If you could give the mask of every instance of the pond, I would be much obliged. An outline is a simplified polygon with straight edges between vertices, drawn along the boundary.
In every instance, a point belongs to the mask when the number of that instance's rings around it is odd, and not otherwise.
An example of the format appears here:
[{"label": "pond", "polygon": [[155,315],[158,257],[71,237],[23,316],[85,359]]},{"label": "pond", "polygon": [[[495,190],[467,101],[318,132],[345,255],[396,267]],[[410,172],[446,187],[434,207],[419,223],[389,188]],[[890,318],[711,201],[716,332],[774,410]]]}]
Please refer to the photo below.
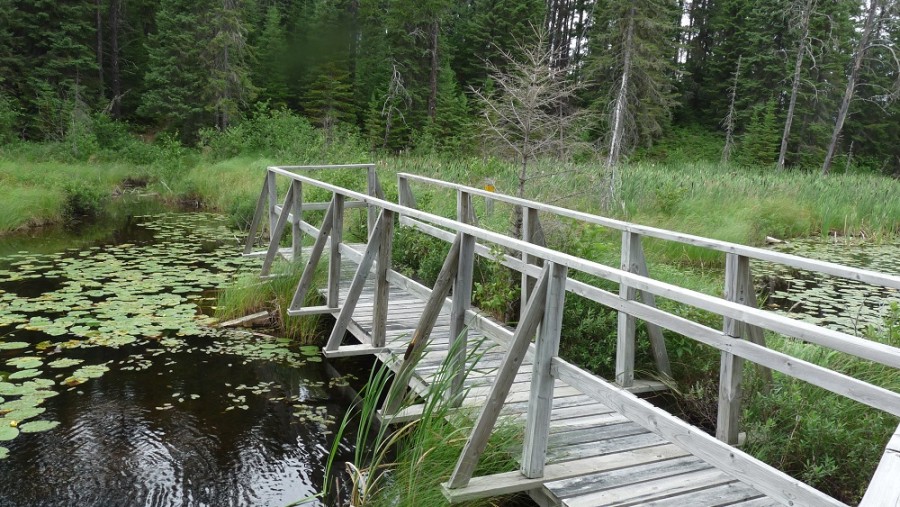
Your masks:
[{"label": "pond", "polygon": [[[893,317],[900,299],[900,290],[876,286],[855,281],[763,262],[754,262],[752,268],[756,278],[757,288],[762,290],[765,305],[795,318],[855,335],[880,332],[887,319]],[[900,276],[900,242],[867,242],[851,238],[795,240],[774,247],[782,252]]]},{"label": "pond", "polygon": [[[221,216],[197,213],[156,213],[126,217],[119,227],[0,238],[0,506],[149,505],[284,505],[319,492],[336,422],[342,418],[351,399],[344,388],[353,375],[338,376],[313,347],[296,347],[285,339],[211,327],[216,291],[237,271],[258,269],[259,261],[240,257],[238,241]],[[351,447],[343,441],[339,461],[350,457]]]}]

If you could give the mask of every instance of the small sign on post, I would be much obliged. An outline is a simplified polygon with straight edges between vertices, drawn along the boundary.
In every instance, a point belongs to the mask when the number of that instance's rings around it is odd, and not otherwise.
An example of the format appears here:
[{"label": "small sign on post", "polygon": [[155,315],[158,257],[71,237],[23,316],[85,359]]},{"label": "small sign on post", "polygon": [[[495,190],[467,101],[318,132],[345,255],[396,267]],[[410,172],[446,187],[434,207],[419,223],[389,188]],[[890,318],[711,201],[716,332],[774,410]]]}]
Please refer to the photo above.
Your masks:
[{"label": "small sign on post", "polygon": [[[486,216],[491,216],[493,212],[494,204],[494,200],[485,196],[485,212]],[[496,190],[493,179],[487,179],[484,185],[484,190],[491,192],[495,192]]]}]

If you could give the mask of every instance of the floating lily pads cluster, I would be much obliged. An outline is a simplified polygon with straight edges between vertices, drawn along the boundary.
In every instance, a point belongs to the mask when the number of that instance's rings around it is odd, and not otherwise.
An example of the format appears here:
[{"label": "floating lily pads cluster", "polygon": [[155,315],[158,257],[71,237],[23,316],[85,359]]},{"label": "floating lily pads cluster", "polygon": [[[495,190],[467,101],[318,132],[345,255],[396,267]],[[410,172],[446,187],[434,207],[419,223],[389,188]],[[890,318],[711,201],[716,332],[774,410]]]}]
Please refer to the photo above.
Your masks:
[{"label": "floating lily pads cluster", "polygon": [[[222,217],[206,214],[166,214],[139,218],[141,226],[154,232],[153,241],[99,246],[40,255],[21,252],[0,259],[0,442],[12,440],[20,434],[53,429],[59,422],[39,419],[45,411],[43,400],[102,376],[112,368],[130,371],[143,371],[155,364],[174,364],[174,358],[158,356],[191,349],[213,354],[234,354],[241,361],[274,361],[293,366],[321,360],[317,347],[291,348],[288,340],[245,332],[211,329],[214,320],[199,311],[206,300],[213,299],[208,290],[222,287],[238,269],[258,269],[259,260],[239,257],[236,238]],[[98,347],[135,349],[124,359],[88,365],[79,350]],[[244,393],[233,394],[238,408],[246,406],[246,395],[263,395],[271,387],[257,386]],[[158,408],[163,411],[200,396],[196,393],[173,393],[173,401]],[[8,450],[0,446],[0,460],[8,455]],[[191,343],[197,336],[214,339]]]},{"label": "floating lily pads cluster", "polygon": [[[754,262],[752,267],[757,283],[767,295],[766,305],[808,322],[861,336],[867,328],[879,328],[883,323],[892,302],[900,301],[900,291],[850,280],[763,262]],[[900,274],[900,243],[873,244],[845,239],[839,241],[810,239],[794,241],[777,247],[779,251],[860,268],[893,274]]]}]

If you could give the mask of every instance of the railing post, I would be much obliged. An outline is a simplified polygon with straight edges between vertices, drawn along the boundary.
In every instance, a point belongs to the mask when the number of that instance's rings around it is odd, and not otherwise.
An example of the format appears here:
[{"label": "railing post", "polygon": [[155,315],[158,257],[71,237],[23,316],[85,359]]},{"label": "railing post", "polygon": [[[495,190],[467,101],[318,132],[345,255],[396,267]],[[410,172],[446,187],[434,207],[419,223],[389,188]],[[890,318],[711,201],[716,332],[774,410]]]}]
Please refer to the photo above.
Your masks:
[{"label": "railing post", "polygon": [[[379,241],[379,248],[377,259],[375,286],[375,294],[371,340],[372,347],[384,347],[386,342],[386,328],[390,286],[387,279],[387,274],[391,267],[392,243],[394,224],[394,212],[387,210],[383,210],[381,219],[383,223],[380,238],[370,237],[369,241]],[[373,231],[378,232],[377,228]]]},{"label": "railing post", "polygon": [[567,270],[566,266],[548,262],[550,276],[547,288],[546,302],[540,331],[536,344],[530,394],[525,429],[521,473],[528,478],[537,478],[543,476],[549,433],[550,418],[553,399],[554,379],[551,373],[552,359],[558,355],[561,328],[562,324]]},{"label": "railing post", "polygon": [[[367,168],[367,195],[378,198],[383,198],[383,194],[377,174],[375,165],[369,165]],[[367,235],[371,236],[379,213],[379,208],[375,206],[369,205],[367,208]]]},{"label": "railing post", "polygon": [[411,208],[416,208],[416,203],[415,198],[412,192],[408,178],[402,175],[398,175],[398,203],[403,206]]},{"label": "railing post", "polygon": [[293,203],[294,186],[290,186],[283,203],[280,214],[277,214],[277,219],[270,233],[270,241],[261,270],[261,276],[268,276],[272,266],[279,253],[280,241],[289,217]]},{"label": "railing post", "polygon": [[[526,206],[523,210],[523,223],[522,240],[544,246],[544,242],[538,217],[538,210]],[[525,308],[535,281],[535,279],[529,276],[523,271],[521,277],[521,284],[520,297],[521,301],[520,310],[521,315],[524,315]],[[529,264],[539,265],[537,258],[522,251],[522,259],[524,263]]]},{"label": "railing post", "polygon": [[[618,315],[615,382],[622,387],[632,387],[634,379],[635,349],[636,321],[635,317],[620,311]],[[623,231],[622,237],[620,266],[622,270],[630,272],[636,257],[636,245],[639,244],[640,238],[638,234],[627,231]],[[620,286],[619,294],[622,299],[629,300],[635,299],[636,290],[622,282]]]},{"label": "railing post", "polygon": [[[733,445],[738,443],[742,392],[743,358],[728,352],[721,352],[719,396],[716,432],[717,439]],[[752,299],[755,301],[752,285],[748,285],[750,265],[747,257],[729,253],[726,257],[725,288],[725,297],[729,301],[745,304]],[[742,339],[746,327],[742,322],[724,316],[724,335],[734,339]]]},{"label": "railing post", "polygon": [[292,232],[292,262],[296,263],[302,261],[302,230],[300,224],[302,220],[302,182],[295,180],[291,180],[291,187],[293,195],[293,200],[292,207],[293,213]]},{"label": "railing post", "polygon": [[339,288],[341,272],[341,258],[340,247],[342,240],[344,209],[344,203],[345,199],[344,195],[334,192],[332,204],[333,209],[332,213],[332,226],[330,238],[330,253],[328,277],[327,306],[330,308],[337,308],[339,300]]},{"label": "railing post", "polygon": [[[460,237],[460,251],[456,276],[453,287],[450,323],[450,350],[455,351],[455,356],[451,362],[451,370],[454,376],[449,395],[450,399],[455,403],[461,402],[460,396],[462,392],[465,372],[465,359],[467,351],[467,339],[468,331],[465,325],[465,314],[471,305],[474,262],[475,237],[462,233],[457,233]],[[471,194],[460,191],[457,196],[457,221],[469,223],[472,202]]]},{"label": "railing post", "polygon": [[276,207],[278,202],[276,174],[267,169],[266,180],[268,199],[269,223],[268,222],[269,233],[269,239],[272,240],[273,233],[277,220]]},{"label": "railing post", "polygon": [[252,217],[244,247],[243,253],[246,255],[251,254],[254,243],[255,245],[257,232],[266,206],[266,202],[268,198],[268,175],[264,179],[253,217]]}]

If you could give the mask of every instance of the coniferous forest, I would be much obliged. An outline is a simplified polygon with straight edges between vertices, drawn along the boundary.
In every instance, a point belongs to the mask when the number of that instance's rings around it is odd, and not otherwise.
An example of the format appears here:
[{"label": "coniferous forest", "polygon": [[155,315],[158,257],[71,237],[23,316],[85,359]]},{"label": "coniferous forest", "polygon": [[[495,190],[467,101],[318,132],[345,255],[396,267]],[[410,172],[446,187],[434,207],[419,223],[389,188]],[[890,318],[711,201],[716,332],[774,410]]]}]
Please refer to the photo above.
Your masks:
[{"label": "coniferous forest", "polygon": [[602,159],[613,163],[648,152],[663,139],[694,131],[721,137],[725,144],[724,157],[743,164],[828,171],[853,165],[884,174],[900,172],[900,3],[895,0],[220,0],[101,0],[89,1],[4,0],[0,15],[0,137],[6,140],[55,141],[93,127],[98,117],[126,122],[130,131],[151,138],[164,132],[190,146],[212,129],[226,129],[261,111],[286,108],[326,131],[356,132],[371,148],[396,152],[424,146],[450,151],[477,151],[476,133],[494,112],[484,99],[498,94],[498,77],[527,73],[526,61],[567,84],[549,107],[557,117],[578,116],[567,128],[574,142],[589,144]]}]

